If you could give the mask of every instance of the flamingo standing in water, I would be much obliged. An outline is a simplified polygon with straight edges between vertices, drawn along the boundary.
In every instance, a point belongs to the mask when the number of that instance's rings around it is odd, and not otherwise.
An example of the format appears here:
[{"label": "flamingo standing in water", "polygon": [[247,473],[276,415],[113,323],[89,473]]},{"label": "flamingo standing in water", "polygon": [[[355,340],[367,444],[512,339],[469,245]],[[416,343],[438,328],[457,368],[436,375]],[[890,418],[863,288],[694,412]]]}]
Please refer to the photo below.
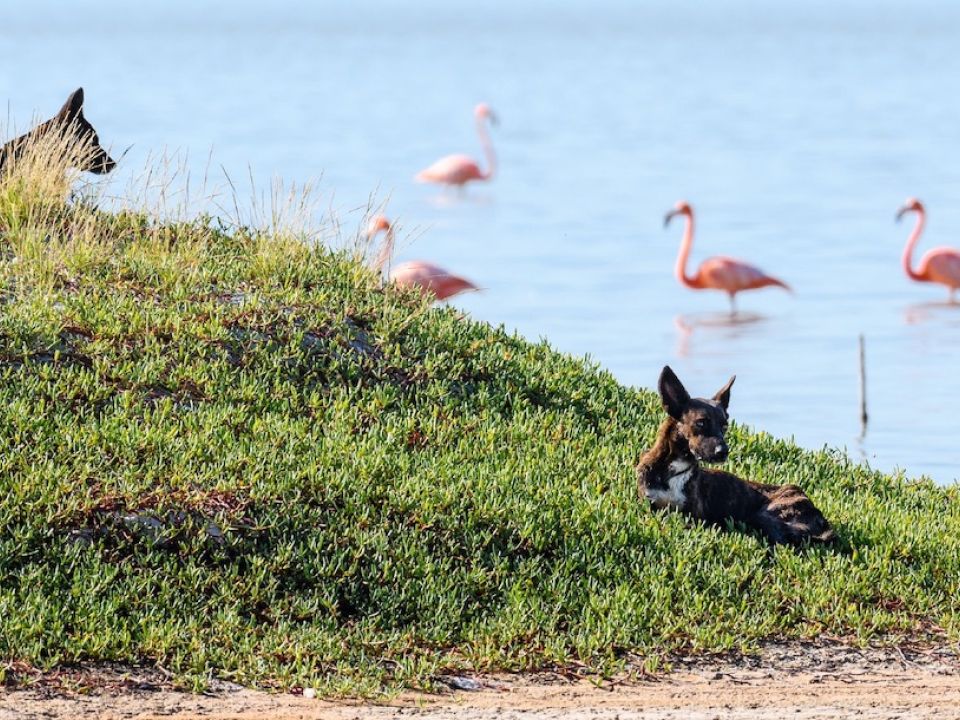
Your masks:
[{"label": "flamingo standing in water", "polygon": [[737,292],[771,286],[778,286],[790,291],[790,287],[782,281],[743,261],[721,256],[709,258],[703,262],[693,276],[686,275],[686,265],[692,248],[694,225],[692,208],[686,201],[681,201],[676,204],[674,209],[667,213],[664,220],[665,228],[674,217],[682,214],[685,218],[685,226],[679,254],[675,268],[675,274],[680,283],[691,289],[715,289],[725,291],[729,296],[731,304],[731,313],[736,314],[735,296]]},{"label": "flamingo standing in water", "polygon": [[[424,294],[438,300],[445,300],[463,291],[479,289],[476,285],[462,277],[455,275],[432,263],[414,260],[402,263],[390,269],[387,276],[389,281],[405,287],[415,287]],[[382,215],[375,215],[368,223],[367,236],[370,241],[381,231],[387,234],[374,262],[374,269],[378,274],[383,272],[392,255],[394,243],[394,230],[387,218]]]},{"label": "flamingo standing in water", "polygon": [[487,170],[483,171],[473,159],[466,155],[458,154],[445,156],[417,174],[414,178],[420,182],[430,182],[461,187],[466,183],[475,180],[487,181],[493,178],[496,167],[496,158],[486,126],[487,119],[494,125],[498,122],[496,115],[486,103],[479,103],[474,110],[477,131],[487,162]]},{"label": "flamingo standing in water", "polygon": [[938,247],[927,252],[921,259],[917,271],[912,268],[912,254],[925,225],[925,207],[917,198],[909,198],[896,215],[897,222],[908,212],[917,212],[917,222],[909,237],[902,256],[903,268],[909,278],[919,282],[936,282],[947,286],[950,292],[949,299],[951,303],[955,303],[955,292],[960,286],[960,251],[949,247]]}]

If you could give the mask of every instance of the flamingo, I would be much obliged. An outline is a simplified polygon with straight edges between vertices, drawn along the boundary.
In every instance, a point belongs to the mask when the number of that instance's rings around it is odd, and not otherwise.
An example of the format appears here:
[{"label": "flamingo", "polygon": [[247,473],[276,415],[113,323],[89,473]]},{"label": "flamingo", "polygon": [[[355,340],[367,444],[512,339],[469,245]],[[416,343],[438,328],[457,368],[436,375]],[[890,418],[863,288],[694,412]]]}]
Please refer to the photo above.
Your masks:
[{"label": "flamingo", "polygon": [[736,314],[735,296],[737,292],[771,286],[778,286],[792,292],[790,287],[782,281],[743,261],[721,256],[709,258],[703,262],[693,276],[686,275],[686,265],[692,248],[694,219],[692,207],[686,201],[680,201],[664,218],[665,228],[676,215],[685,216],[685,226],[679,254],[675,268],[675,274],[680,283],[691,289],[715,289],[725,291],[729,295],[731,306],[731,314]]},{"label": "flamingo", "polygon": [[479,103],[474,110],[477,131],[487,162],[487,171],[482,171],[477,162],[468,156],[459,154],[445,156],[418,173],[414,178],[419,182],[430,182],[461,187],[466,183],[473,180],[489,181],[493,178],[496,167],[496,158],[484,120],[489,120],[492,125],[497,125],[497,116],[486,103]]},{"label": "flamingo", "polygon": [[917,212],[917,222],[907,241],[902,257],[903,268],[909,278],[919,282],[937,282],[949,287],[949,303],[955,303],[955,292],[960,286],[960,251],[949,247],[938,247],[927,252],[921,259],[917,271],[912,268],[912,253],[924,228],[926,213],[924,205],[917,198],[908,198],[904,205],[900,208],[896,216],[898,223],[906,212]]},{"label": "flamingo", "polygon": [[[392,268],[387,275],[389,281],[404,287],[413,287],[419,289],[425,296],[432,297],[436,300],[445,300],[461,292],[469,290],[480,290],[477,286],[465,278],[455,275],[436,265],[426,261],[415,260],[402,263]],[[384,242],[374,262],[374,270],[379,274],[383,272],[392,254],[394,243],[394,230],[388,219],[382,215],[377,215],[370,219],[367,230],[367,237],[371,240],[380,232],[386,233]]]},{"label": "flamingo", "polygon": [[437,300],[445,300],[461,292],[469,290],[480,290],[477,286],[465,278],[455,275],[436,265],[426,261],[413,260],[405,262],[398,265],[391,270],[389,277],[392,282],[402,286],[419,288],[423,294],[433,297]]}]

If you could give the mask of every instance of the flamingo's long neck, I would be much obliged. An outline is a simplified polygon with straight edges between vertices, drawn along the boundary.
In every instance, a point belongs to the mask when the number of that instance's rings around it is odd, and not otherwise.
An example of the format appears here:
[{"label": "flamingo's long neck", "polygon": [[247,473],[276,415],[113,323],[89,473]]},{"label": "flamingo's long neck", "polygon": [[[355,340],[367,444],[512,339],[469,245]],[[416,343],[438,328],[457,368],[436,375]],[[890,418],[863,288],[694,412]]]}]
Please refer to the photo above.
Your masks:
[{"label": "flamingo's long neck", "polygon": [[688,276],[686,272],[686,266],[692,249],[694,228],[694,222],[692,212],[689,213],[684,213],[685,222],[684,231],[679,254],[677,260],[675,270],[675,274],[678,280],[685,286],[692,288],[701,288],[696,276]]},{"label": "flamingo's long neck", "polygon": [[391,226],[384,229],[386,234],[383,242],[375,259],[373,269],[378,275],[382,275],[389,263],[393,253],[394,243],[394,230]]},{"label": "flamingo's long neck", "polygon": [[914,280],[921,281],[926,279],[924,276],[914,270],[912,266],[912,253],[923,231],[925,223],[925,211],[921,209],[917,211],[917,221],[914,228],[909,237],[902,256],[902,262],[903,268],[908,277]]},{"label": "flamingo's long neck", "polygon": [[496,169],[496,157],[490,137],[483,117],[478,117],[476,121],[477,131],[487,162],[487,169],[482,175],[484,180],[489,180],[494,176]]}]

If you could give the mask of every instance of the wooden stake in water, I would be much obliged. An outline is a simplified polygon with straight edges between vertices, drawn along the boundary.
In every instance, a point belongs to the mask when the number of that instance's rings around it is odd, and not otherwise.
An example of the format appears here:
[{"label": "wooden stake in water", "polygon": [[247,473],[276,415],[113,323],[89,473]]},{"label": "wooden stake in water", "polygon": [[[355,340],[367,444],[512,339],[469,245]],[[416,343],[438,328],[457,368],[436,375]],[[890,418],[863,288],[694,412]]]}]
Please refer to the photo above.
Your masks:
[{"label": "wooden stake in water", "polygon": [[865,349],[864,334],[859,334],[859,359],[860,399],[861,427],[862,435],[865,435],[868,422],[866,391]]}]

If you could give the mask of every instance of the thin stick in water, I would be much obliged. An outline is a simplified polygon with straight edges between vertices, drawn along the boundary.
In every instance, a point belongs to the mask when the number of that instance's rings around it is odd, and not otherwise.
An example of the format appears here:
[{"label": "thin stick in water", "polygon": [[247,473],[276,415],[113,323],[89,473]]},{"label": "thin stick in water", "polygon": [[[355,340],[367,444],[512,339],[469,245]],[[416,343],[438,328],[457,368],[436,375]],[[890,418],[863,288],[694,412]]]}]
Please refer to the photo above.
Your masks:
[{"label": "thin stick in water", "polygon": [[860,400],[861,426],[862,434],[866,433],[868,421],[866,390],[865,348],[864,334],[859,334],[859,358]]}]

